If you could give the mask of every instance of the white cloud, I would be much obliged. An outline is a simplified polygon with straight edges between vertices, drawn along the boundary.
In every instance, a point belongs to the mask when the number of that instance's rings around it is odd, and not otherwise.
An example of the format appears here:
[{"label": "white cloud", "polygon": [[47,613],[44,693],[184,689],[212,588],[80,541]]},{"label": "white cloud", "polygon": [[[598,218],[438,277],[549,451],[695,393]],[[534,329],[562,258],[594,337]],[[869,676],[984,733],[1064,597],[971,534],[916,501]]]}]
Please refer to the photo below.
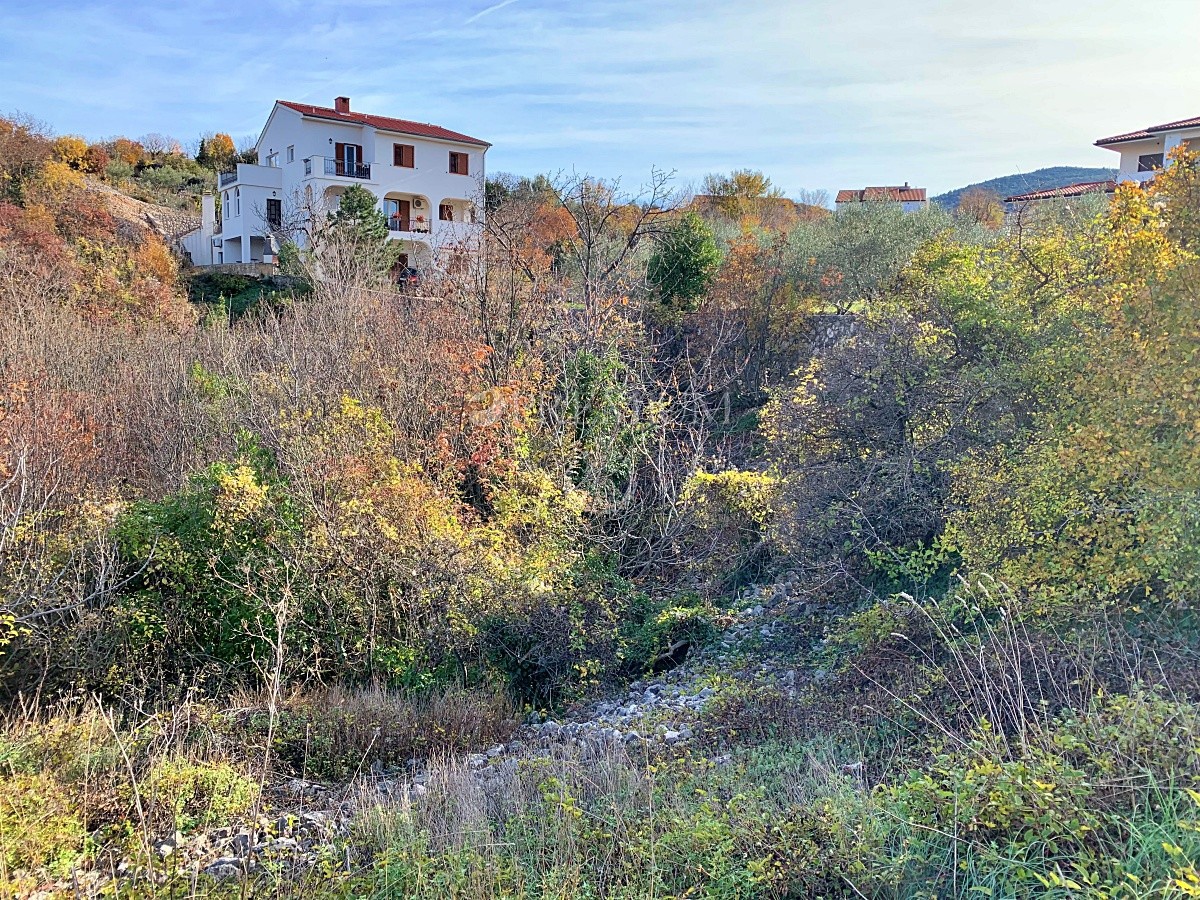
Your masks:
[{"label": "white cloud", "polygon": [[471,16],[465,20],[464,24],[470,24],[492,13],[518,2],[518,0],[500,0],[502,1],[486,8]]}]

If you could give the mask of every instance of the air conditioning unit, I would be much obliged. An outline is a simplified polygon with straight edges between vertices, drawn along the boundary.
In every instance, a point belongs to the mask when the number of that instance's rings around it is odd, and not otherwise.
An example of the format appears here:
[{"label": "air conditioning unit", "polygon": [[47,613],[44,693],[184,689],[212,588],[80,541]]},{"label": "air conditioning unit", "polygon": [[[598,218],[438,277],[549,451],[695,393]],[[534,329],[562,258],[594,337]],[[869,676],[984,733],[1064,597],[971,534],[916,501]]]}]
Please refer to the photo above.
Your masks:
[{"label": "air conditioning unit", "polygon": [[424,202],[421,198],[417,198],[412,201],[413,208],[418,209],[424,209]]}]

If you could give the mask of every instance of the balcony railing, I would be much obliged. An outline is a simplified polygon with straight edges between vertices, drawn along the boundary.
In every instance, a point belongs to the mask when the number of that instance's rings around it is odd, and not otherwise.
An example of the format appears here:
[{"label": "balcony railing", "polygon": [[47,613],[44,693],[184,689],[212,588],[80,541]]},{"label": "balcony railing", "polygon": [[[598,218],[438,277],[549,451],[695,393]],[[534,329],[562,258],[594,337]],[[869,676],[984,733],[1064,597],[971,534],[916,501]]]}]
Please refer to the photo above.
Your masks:
[{"label": "balcony railing", "polygon": [[342,160],[326,158],[324,162],[324,169],[325,175],[365,179],[371,179],[371,164],[349,164]]},{"label": "balcony railing", "polygon": [[397,216],[393,216],[388,219],[389,230],[399,232],[423,233],[427,234],[431,232],[430,223],[427,221],[418,221],[412,218],[405,218]]},{"label": "balcony railing", "polygon": [[219,185],[222,187],[233,183],[238,179],[238,174],[236,170],[233,171],[220,173],[219,178]]}]

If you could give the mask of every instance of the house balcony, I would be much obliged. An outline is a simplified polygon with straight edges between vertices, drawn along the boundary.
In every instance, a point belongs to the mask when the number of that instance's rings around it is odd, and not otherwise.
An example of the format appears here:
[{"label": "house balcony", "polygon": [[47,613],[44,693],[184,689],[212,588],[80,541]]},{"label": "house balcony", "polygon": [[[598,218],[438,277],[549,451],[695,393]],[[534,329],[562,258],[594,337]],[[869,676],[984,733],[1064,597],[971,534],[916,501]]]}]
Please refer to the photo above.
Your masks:
[{"label": "house balcony", "polygon": [[347,164],[344,160],[328,157],[315,156],[304,160],[304,173],[306,177],[319,176],[353,179],[368,181],[372,180],[372,164],[368,163]]},{"label": "house balcony", "polygon": [[282,187],[282,168],[245,163],[237,163],[232,171],[218,173],[218,189],[223,190],[232,185],[278,189]]},{"label": "house balcony", "polygon": [[431,223],[411,217],[406,218],[398,216],[392,216],[388,218],[388,223],[389,233],[397,233],[431,234]]},{"label": "house balcony", "polygon": [[1134,182],[1144,184],[1154,179],[1157,175],[1161,173],[1161,170],[1154,170],[1150,171],[1138,171],[1134,172],[1126,171],[1119,172],[1117,176],[1117,181],[1122,182]]}]

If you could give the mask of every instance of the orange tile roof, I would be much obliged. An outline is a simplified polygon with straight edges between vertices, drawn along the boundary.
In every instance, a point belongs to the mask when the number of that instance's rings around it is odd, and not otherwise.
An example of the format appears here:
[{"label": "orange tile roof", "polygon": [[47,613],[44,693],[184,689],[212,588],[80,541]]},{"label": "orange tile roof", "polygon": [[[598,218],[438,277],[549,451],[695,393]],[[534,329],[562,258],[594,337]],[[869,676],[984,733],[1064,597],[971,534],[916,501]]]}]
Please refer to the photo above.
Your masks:
[{"label": "orange tile roof", "polygon": [[307,117],[328,119],[349,124],[367,125],[385,131],[490,147],[488,142],[432,124],[354,112],[340,112],[334,109],[289,101],[279,100],[278,104],[303,114]]},{"label": "orange tile roof", "polygon": [[1135,140],[1148,139],[1155,137],[1164,132],[1188,128],[1200,127],[1200,117],[1192,117],[1190,118],[1162,124],[1149,126],[1143,129],[1100,139],[1093,142],[1097,146],[1103,146]]},{"label": "orange tile roof", "polygon": [[1092,193],[1102,192],[1109,193],[1115,191],[1117,185],[1113,180],[1099,181],[1078,183],[1057,188],[1037,190],[1004,198],[1006,203],[1018,203],[1048,199],[1074,197]]},{"label": "orange tile roof", "polygon": [[839,190],[836,196],[835,202],[840,203],[873,201],[910,202],[925,202],[927,198],[926,188],[913,188],[905,186],[876,186],[863,189],[847,189]]}]

